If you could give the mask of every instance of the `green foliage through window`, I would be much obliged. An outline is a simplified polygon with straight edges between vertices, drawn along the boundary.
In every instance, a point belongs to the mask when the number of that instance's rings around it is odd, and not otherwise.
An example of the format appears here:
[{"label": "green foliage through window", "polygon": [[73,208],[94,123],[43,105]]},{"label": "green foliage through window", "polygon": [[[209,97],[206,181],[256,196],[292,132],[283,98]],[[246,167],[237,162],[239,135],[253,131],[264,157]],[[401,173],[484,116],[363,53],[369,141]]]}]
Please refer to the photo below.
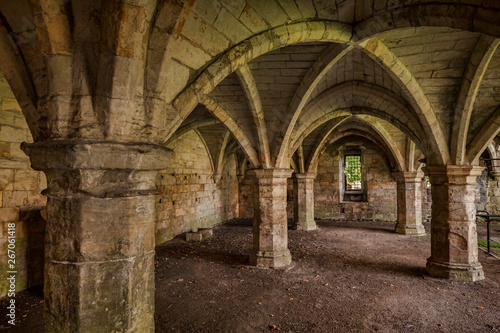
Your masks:
[{"label": "green foliage through window", "polygon": [[361,181],[361,164],[360,155],[353,155],[351,156],[345,156],[345,166],[344,171],[346,179],[346,190],[362,190]]}]

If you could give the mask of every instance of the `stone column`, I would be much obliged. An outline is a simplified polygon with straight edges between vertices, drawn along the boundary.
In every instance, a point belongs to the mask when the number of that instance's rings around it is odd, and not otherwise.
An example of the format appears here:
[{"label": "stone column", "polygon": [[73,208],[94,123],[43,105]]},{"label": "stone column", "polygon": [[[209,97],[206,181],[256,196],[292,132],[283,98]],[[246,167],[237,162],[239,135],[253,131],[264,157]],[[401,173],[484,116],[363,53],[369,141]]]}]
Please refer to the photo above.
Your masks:
[{"label": "stone column", "polygon": [[155,180],[157,172],[164,167],[170,155],[166,148],[150,145],[131,145],[115,143],[52,143],[23,144],[23,149],[30,157],[33,169],[46,172],[48,188],[43,192],[47,197],[47,224],[45,245],[44,310],[44,324],[46,332],[154,332],[154,302],[155,190]]},{"label": "stone column", "polygon": [[287,198],[287,180],[291,175],[294,170],[286,169],[259,169],[249,171],[248,174],[254,177],[253,196],[254,208],[253,231],[253,248],[250,257],[250,264],[263,267],[282,267],[291,264],[291,255],[288,249],[286,200]]},{"label": "stone column", "polygon": [[408,235],[425,235],[425,230],[422,224],[422,206],[421,183],[423,175],[423,172],[398,172],[394,174],[397,181],[397,199],[398,221],[395,229],[397,233]]},{"label": "stone column", "polygon": [[496,215],[500,214],[500,171],[490,171],[488,174],[489,179],[488,180],[488,201],[485,206],[485,210],[487,210],[491,214]]},{"label": "stone column", "polygon": [[476,281],[484,279],[482,267],[478,260],[478,249],[475,216],[475,190],[476,178],[480,175],[483,168],[475,166],[437,166],[425,168],[425,172],[429,176],[432,187],[432,210],[431,233],[431,255],[427,262],[427,271],[433,276],[462,281]]},{"label": "stone column", "polygon": [[293,228],[297,230],[315,230],[317,227],[314,218],[314,180],[317,174],[313,173],[294,173],[294,223]]}]

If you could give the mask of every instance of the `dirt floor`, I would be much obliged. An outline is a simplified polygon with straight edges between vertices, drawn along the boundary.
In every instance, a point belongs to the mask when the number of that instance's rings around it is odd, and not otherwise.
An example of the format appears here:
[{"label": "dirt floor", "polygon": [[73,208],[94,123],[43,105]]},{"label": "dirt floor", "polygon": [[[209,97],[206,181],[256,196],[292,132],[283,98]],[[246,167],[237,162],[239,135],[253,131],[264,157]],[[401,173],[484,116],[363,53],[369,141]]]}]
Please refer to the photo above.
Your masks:
[{"label": "dirt floor", "polygon": [[[456,282],[432,278],[425,273],[426,258],[430,255],[430,236],[414,237],[394,234],[394,223],[366,222],[318,222],[318,231],[289,231],[289,245],[294,261],[290,268],[279,270],[246,267],[252,242],[250,222],[240,220],[215,228],[213,237],[198,243],[188,243],[180,236],[157,248],[156,297],[156,332],[317,332],[500,332],[500,261],[480,251],[479,257],[487,279],[476,283]],[[43,303],[41,288],[35,288],[18,294],[20,319],[15,328],[0,327],[9,332],[43,332],[41,326]],[[500,224],[493,227],[495,237],[500,239]],[[480,239],[485,233],[485,224],[478,224]],[[1,312],[5,309],[5,300],[0,300]]]}]

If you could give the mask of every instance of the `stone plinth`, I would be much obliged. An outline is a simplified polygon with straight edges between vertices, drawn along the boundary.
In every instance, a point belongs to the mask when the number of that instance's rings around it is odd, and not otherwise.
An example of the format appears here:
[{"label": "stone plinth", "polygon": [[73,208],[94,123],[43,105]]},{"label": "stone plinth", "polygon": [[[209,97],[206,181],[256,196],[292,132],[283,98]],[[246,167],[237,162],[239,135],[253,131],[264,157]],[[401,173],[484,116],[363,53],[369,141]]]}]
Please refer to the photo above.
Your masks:
[{"label": "stone plinth", "polygon": [[113,143],[53,143],[23,144],[23,149],[30,157],[33,169],[43,171],[47,177],[47,225],[46,232],[44,293],[45,297],[44,324],[46,332],[154,332],[154,302],[155,188],[156,173],[165,165],[170,155],[168,149],[151,145],[129,145]]},{"label": "stone plinth", "polygon": [[476,177],[480,175],[483,168],[474,166],[438,166],[436,167],[426,167],[425,172],[430,178],[432,189],[431,251],[431,256],[427,262],[427,271],[433,276],[462,281],[476,281],[484,279],[484,274],[481,265],[478,261],[477,235],[475,217],[475,191]]},{"label": "stone plinth", "polygon": [[249,171],[249,175],[254,177],[253,195],[254,207],[253,234],[253,248],[250,257],[250,264],[263,267],[274,267],[274,268],[286,266],[291,263],[291,255],[288,249],[286,199],[287,179],[292,175],[292,170],[288,169],[259,169]]},{"label": "stone plinth", "polygon": [[314,217],[314,180],[317,174],[313,173],[296,173],[294,176],[294,219],[293,228],[297,230],[316,230],[317,226]]},{"label": "stone plinth", "polygon": [[425,235],[425,230],[422,224],[422,210],[421,183],[424,172],[398,172],[394,174],[397,181],[397,201],[398,221],[395,229],[397,233],[408,235]]}]

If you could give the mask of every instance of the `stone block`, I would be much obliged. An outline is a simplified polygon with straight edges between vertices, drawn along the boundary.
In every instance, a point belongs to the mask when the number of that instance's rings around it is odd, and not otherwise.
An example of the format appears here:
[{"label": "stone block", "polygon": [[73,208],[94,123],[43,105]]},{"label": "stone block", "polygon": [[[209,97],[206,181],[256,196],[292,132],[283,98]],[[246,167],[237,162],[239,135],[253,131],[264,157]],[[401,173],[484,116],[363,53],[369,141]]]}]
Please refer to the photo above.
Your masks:
[{"label": "stone block", "polygon": [[231,39],[235,43],[236,43],[249,37],[253,33],[249,30],[239,21],[225,9],[222,9],[219,13],[216,21],[214,26],[217,30],[221,32]]},{"label": "stone block", "polygon": [[213,236],[213,229],[211,228],[207,229],[203,229],[199,230],[199,233],[201,233],[203,237],[203,239],[208,238],[212,236]]},{"label": "stone block", "polygon": [[4,169],[0,169],[0,191],[13,190],[14,188],[14,170]]},{"label": "stone block", "polygon": [[15,170],[14,181],[14,190],[34,190],[38,189],[38,173],[32,170]]},{"label": "stone block", "polygon": [[186,241],[191,242],[201,241],[203,239],[203,235],[199,232],[190,232],[186,233]]},{"label": "stone block", "polygon": [[9,142],[21,142],[26,141],[28,137],[27,134],[27,130],[22,128],[11,127],[11,126],[0,125],[0,141]]},{"label": "stone block", "polygon": [[185,36],[193,42],[198,45],[208,53],[213,56],[217,55],[218,53],[227,48],[229,44],[229,40],[227,39],[217,31],[211,27],[202,19],[198,16],[192,12],[187,19],[182,32]]},{"label": "stone block", "polygon": [[18,221],[19,217],[19,209],[15,207],[1,207],[0,210],[0,222],[14,222]]}]

